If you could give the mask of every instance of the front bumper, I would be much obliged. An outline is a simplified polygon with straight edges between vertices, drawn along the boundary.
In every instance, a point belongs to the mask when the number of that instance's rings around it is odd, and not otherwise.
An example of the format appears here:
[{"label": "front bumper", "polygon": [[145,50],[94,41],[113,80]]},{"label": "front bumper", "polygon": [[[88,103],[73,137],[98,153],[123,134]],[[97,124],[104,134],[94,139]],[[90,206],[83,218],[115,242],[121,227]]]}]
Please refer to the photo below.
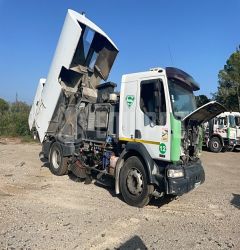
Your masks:
[{"label": "front bumper", "polygon": [[236,145],[237,144],[237,140],[235,139],[230,139],[226,138],[225,140],[224,138],[224,146],[228,146],[227,147],[229,146],[232,147]]},{"label": "front bumper", "polygon": [[[172,178],[168,177],[167,180],[167,194],[181,195],[188,192],[197,187],[205,181],[205,174],[204,170],[200,161],[184,166],[178,166],[175,168],[183,168],[184,174],[184,176],[179,178]],[[173,168],[169,165],[169,169]]]}]

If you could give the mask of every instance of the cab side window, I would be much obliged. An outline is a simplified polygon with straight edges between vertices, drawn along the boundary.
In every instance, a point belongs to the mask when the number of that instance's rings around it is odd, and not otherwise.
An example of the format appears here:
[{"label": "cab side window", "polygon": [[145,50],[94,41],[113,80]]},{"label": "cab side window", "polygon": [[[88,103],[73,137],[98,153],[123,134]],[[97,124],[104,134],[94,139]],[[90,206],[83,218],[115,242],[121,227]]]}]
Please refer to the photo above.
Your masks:
[{"label": "cab side window", "polygon": [[236,126],[240,126],[240,117],[237,117],[236,115],[235,120]]},{"label": "cab side window", "polygon": [[227,124],[227,117],[219,117],[218,120],[218,125],[222,127],[226,126]]},{"label": "cab side window", "polygon": [[143,81],[141,82],[140,101],[140,107],[142,111],[149,119],[152,122],[156,125],[165,125],[166,123],[166,104],[163,83],[160,79],[153,79],[155,80],[151,80]]}]

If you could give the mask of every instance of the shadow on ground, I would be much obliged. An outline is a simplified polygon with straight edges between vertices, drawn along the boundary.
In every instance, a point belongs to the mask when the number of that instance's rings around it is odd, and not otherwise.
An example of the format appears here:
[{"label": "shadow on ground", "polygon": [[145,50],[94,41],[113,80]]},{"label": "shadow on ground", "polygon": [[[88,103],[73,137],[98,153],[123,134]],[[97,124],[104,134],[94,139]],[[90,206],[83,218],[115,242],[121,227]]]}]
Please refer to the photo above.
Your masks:
[{"label": "shadow on ground", "polygon": [[149,205],[158,207],[159,208],[160,208],[165,205],[166,205],[172,201],[176,199],[176,196],[168,195],[157,199],[153,198],[152,199],[149,204]]},{"label": "shadow on ground", "polygon": [[232,205],[239,209],[240,209],[240,195],[236,194],[232,194],[233,196],[232,200],[230,202]]},{"label": "shadow on ground", "polygon": [[[104,177],[104,176],[98,180],[97,178],[97,174],[93,174],[93,177],[91,182],[90,183],[86,183],[85,180],[80,178],[75,175],[70,171],[69,170],[68,176],[71,181],[78,182],[86,184],[93,184],[100,188],[102,188],[109,192],[112,197],[117,197],[123,202],[124,202],[123,198],[121,195],[117,195],[115,192],[115,187],[114,179],[111,177]],[[153,198],[151,200],[149,204],[150,206],[154,206],[159,208],[169,203],[175,199],[176,199],[176,196],[172,196],[168,195],[157,199]],[[41,167],[44,167],[49,168],[49,164],[48,159],[40,157],[40,159],[43,164]],[[41,152],[39,155],[40,156]]]},{"label": "shadow on ground", "polygon": [[40,161],[44,164],[40,167],[44,167],[49,168],[49,163],[47,158],[45,158],[42,152],[39,153],[39,157]]},{"label": "shadow on ground", "polygon": [[[114,179],[110,177],[108,179],[107,177],[104,181],[98,180],[95,178],[94,177],[91,184],[93,184],[97,186],[98,188],[102,188],[109,192],[111,196],[115,198],[116,197],[125,203],[125,202],[121,194],[119,195],[115,193],[115,186]],[[160,208],[165,205],[176,199],[176,196],[170,195],[155,199],[153,196],[149,204],[150,206],[154,206],[158,208]],[[80,182],[84,183],[85,181],[85,180],[75,176],[72,172],[69,172],[68,175],[69,179],[75,182]]]},{"label": "shadow on ground", "polygon": [[136,236],[134,236],[130,239],[121,245],[121,246],[115,249],[121,250],[125,250],[129,249],[134,250],[144,250],[148,249],[144,243],[141,239],[140,237],[135,235]]}]

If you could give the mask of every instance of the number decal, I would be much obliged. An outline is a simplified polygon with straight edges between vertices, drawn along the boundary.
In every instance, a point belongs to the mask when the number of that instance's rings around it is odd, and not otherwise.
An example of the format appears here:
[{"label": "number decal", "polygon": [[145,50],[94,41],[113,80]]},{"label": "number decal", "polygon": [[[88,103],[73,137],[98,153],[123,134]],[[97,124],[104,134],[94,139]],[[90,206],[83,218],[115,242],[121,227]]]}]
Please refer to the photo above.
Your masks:
[{"label": "number decal", "polygon": [[165,155],[163,154],[165,154],[167,149],[165,143],[161,143],[159,146],[160,155],[161,154]]}]

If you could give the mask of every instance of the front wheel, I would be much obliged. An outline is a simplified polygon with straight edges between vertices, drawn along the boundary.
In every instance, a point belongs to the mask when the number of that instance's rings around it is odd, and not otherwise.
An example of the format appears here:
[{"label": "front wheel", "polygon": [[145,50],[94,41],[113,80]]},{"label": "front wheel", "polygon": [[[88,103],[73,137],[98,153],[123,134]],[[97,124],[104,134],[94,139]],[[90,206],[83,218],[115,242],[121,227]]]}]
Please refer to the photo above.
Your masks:
[{"label": "front wheel", "polygon": [[120,187],[123,198],[128,205],[139,207],[143,207],[148,204],[150,200],[151,194],[153,191],[153,187],[152,185],[148,185],[147,180],[147,175],[144,166],[142,162],[138,157],[134,156],[128,158],[124,164],[120,173]]},{"label": "front wheel", "polygon": [[51,172],[54,174],[59,176],[67,174],[68,170],[68,158],[64,157],[63,158],[63,153],[62,148],[59,143],[56,142],[55,141],[51,147],[49,158],[50,167],[49,167]]},{"label": "front wheel", "polygon": [[229,146],[227,150],[229,152],[230,152],[234,151],[235,147],[233,146]]},{"label": "front wheel", "polygon": [[219,138],[218,137],[215,137],[211,138],[211,139],[209,143],[209,148],[211,152],[213,152],[217,153],[221,151],[223,146],[222,145],[222,144]]}]

